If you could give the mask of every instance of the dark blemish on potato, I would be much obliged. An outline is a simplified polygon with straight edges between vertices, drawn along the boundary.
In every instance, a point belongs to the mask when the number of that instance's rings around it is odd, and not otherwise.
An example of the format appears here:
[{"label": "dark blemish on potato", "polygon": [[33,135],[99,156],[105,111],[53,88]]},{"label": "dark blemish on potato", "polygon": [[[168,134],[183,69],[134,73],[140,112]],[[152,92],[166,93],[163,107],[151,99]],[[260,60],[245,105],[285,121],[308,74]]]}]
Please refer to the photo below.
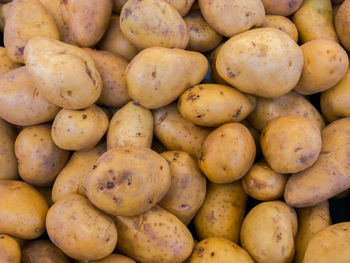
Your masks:
[{"label": "dark blemish on potato", "polygon": [[163,170],[163,166],[160,166],[160,170]]},{"label": "dark blemish on potato", "polygon": [[221,134],[220,137],[224,137],[224,134]]},{"label": "dark blemish on potato", "polygon": [[297,1],[295,0],[290,0],[288,3],[289,7],[292,9],[297,5]]},{"label": "dark blemish on potato", "polygon": [[289,61],[288,65],[291,66],[292,66],[292,61]]},{"label": "dark blemish on potato", "polygon": [[19,54],[22,56],[24,52],[24,46],[19,48],[18,47]]},{"label": "dark blemish on potato", "polygon": [[82,116],[82,119],[86,119],[87,117],[86,113],[85,115],[84,113]]},{"label": "dark blemish on potato", "polygon": [[123,203],[122,199],[121,199],[114,197],[112,199],[115,204],[117,205],[121,205]]},{"label": "dark blemish on potato", "polygon": [[153,71],[152,74],[152,78],[156,78],[156,71]]},{"label": "dark blemish on potato", "polygon": [[148,202],[148,204],[152,204],[153,203],[153,199],[150,199]]},{"label": "dark blemish on potato", "polygon": [[97,167],[97,165],[93,165],[92,169],[96,169]]},{"label": "dark blemish on potato", "polygon": [[201,86],[199,86],[199,89],[201,90],[205,89]]},{"label": "dark blemish on potato", "polygon": [[5,237],[4,236],[0,236],[0,239],[4,239]]},{"label": "dark blemish on potato", "polygon": [[204,160],[204,152],[201,152],[199,159],[200,162],[203,162]]},{"label": "dark blemish on potato", "polygon": [[203,115],[200,114],[195,117],[199,119],[201,118],[205,115]]},{"label": "dark blemish on potato", "polygon": [[189,26],[189,30],[192,31],[196,31],[194,32],[199,33],[199,28],[196,26],[192,24]]},{"label": "dark blemish on potato", "polygon": [[190,177],[188,176],[185,177],[181,179],[181,184],[182,188],[185,188],[188,184],[190,181]]},{"label": "dark blemish on potato", "polygon": [[139,101],[135,101],[133,104],[133,105],[137,106],[141,106],[140,105]]},{"label": "dark blemish on potato", "polygon": [[156,126],[163,122],[167,117],[168,116],[168,112],[163,113],[158,119],[158,123],[157,121]]},{"label": "dark blemish on potato", "polygon": [[176,161],[179,156],[179,155],[176,151],[174,154],[173,161]]},{"label": "dark blemish on potato", "polygon": [[35,137],[37,137],[37,134],[32,135]]},{"label": "dark blemish on potato", "polygon": [[198,254],[200,254],[204,252],[204,248],[203,247],[199,247],[198,250]]},{"label": "dark blemish on potato", "polygon": [[110,182],[108,181],[105,187],[105,188],[109,190],[113,188],[114,188],[115,184],[114,182]]},{"label": "dark blemish on potato", "polygon": [[131,13],[130,9],[125,8],[127,9],[124,10],[124,15],[126,19]]},{"label": "dark blemish on potato", "polygon": [[183,24],[179,25],[179,28],[181,39],[183,39],[185,35],[185,29]]},{"label": "dark blemish on potato", "polygon": [[310,155],[305,156],[307,155],[302,155],[299,159],[300,162],[304,164],[306,164],[308,159],[310,159],[314,157],[314,154],[310,154]]},{"label": "dark blemish on potato", "polygon": [[200,96],[195,94],[191,92],[190,92],[187,97],[187,100],[191,100],[194,101],[198,99],[199,97],[200,99]]},{"label": "dark blemish on potato", "polygon": [[40,141],[43,141],[43,138],[40,138]]},{"label": "dark blemish on potato", "polygon": [[245,16],[248,17],[251,15],[251,12],[246,12]]},{"label": "dark blemish on potato", "polygon": [[236,74],[232,72],[229,68],[226,68],[227,74],[229,78],[233,78],[237,75]]},{"label": "dark blemish on potato", "polygon": [[237,119],[239,116],[242,110],[243,106],[240,106],[240,107],[235,113],[233,116],[234,119]]},{"label": "dark blemish on potato", "polygon": [[62,0],[62,2],[65,6],[66,4],[67,6],[68,0]]},{"label": "dark blemish on potato", "polygon": [[107,237],[106,242],[109,242],[110,238],[108,238]]},{"label": "dark blemish on potato", "polygon": [[120,185],[124,183],[124,181],[127,181],[128,185],[130,185],[132,181],[132,172],[128,171],[123,171],[118,177],[118,179],[116,183],[118,185]]},{"label": "dark blemish on potato", "polygon": [[251,42],[252,46],[255,47],[256,47],[256,43],[255,42]]},{"label": "dark blemish on potato", "polygon": [[216,220],[215,216],[214,211],[210,211],[212,212],[206,216],[207,220],[210,221],[211,224],[214,224],[215,222],[215,218]]},{"label": "dark blemish on potato", "polygon": [[72,116],[68,116],[68,118],[72,118]]},{"label": "dark blemish on potato", "polygon": [[221,168],[223,169],[221,170],[226,171],[226,168],[224,167]]},{"label": "dark blemish on potato", "polygon": [[72,96],[72,91],[70,90],[67,91],[68,96]]},{"label": "dark blemish on potato", "polygon": [[210,255],[213,257],[215,255],[214,251],[213,253],[212,251]]},{"label": "dark blemish on potato", "polygon": [[278,243],[282,238],[282,233],[278,233],[276,237]]},{"label": "dark blemish on potato", "polygon": [[220,95],[224,95],[225,94],[221,91],[220,90]]},{"label": "dark blemish on potato", "polygon": [[131,151],[128,149],[124,149],[125,152],[129,153]]},{"label": "dark blemish on potato", "polygon": [[142,133],[138,132],[135,134],[139,136],[139,137],[142,136]]},{"label": "dark blemish on potato", "polygon": [[303,149],[303,147],[298,147],[294,149],[294,152],[296,152]]}]

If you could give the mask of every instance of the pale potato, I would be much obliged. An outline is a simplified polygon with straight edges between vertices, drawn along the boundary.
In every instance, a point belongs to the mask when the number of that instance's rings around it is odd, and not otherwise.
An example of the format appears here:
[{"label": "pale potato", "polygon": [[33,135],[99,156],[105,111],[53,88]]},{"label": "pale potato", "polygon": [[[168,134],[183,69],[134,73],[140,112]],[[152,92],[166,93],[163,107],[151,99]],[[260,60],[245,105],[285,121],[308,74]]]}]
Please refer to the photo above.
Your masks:
[{"label": "pale potato", "polygon": [[299,9],[303,2],[303,0],[261,0],[264,6],[265,10],[268,15],[275,15],[288,16],[292,14],[297,10]]},{"label": "pale potato", "polygon": [[269,27],[277,29],[287,34],[296,42],[298,42],[298,31],[294,23],[286,17],[278,15],[266,15],[264,21],[264,22],[260,27],[264,28]]}]

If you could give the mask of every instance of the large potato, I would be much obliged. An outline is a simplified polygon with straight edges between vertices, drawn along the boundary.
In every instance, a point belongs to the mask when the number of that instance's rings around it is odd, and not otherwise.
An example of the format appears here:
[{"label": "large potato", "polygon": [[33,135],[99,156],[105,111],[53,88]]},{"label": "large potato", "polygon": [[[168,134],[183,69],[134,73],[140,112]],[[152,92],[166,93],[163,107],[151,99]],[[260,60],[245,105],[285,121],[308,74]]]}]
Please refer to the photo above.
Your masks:
[{"label": "large potato", "polygon": [[228,183],[236,181],[243,177],[251,167],[255,158],[256,150],[254,139],[248,129],[243,125],[239,123],[229,123],[221,126],[209,134],[207,138],[204,140],[199,158],[199,164],[200,168],[210,181],[217,183]]},{"label": "large potato", "polygon": [[200,240],[210,237],[219,237],[228,239],[237,243],[239,242],[240,229],[244,218],[247,199],[247,196],[243,189],[240,181],[229,184],[219,184],[209,183],[208,187],[208,191],[203,204],[196,215],[194,220],[194,224],[197,235]]},{"label": "large potato", "polygon": [[140,262],[145,263],[163,262],[164,263],[181,263],[191,254],[193,246],[193,239],[191,233],[183,223],[175,216],[158,206],[154,206],[143,214],[133,217],[128,217],[116,216],[116,224],[119,236],[119,241],[116,248],[124,254],[131,257]]},{"label": "large potato", "polygon": [[28,41],[25,50],[25,63],[30,77],[42,95],[51,102],[61,107],[71,109],[80,109],[88,107],[94,103],[99,97],[101,93],[103,82],[92,58],[86,52],[79,48],[56,40],[42,37],[35,37]]},{"label": "large potato", "polygon": [[107,257],[100,260],[93,261],[89,261],[89,263],[135,263],[137,262],[128,257],[118,254],[111,254],[111,255]]},{"label": "large potato", "polygon": [[18,179],[18,165],[14,150],[14,146],[15,140],[17,135],[15,129],[8,123],[0,118],[0,135],[1,133],[0,140],[0,180],[5,179],[13,180]]},{"label": "large potato", "polygon": [[120,26],[124,36],[128,39],[137,47],[141,49],[154,46],[172,48],[178,48],[183,49],[187,46],[189,39],[189,33],[185,22],[181,16],[174,7],[164,0],[145,0],[141,1],[137,0],[129,0],[123,7],[120,14]]},{"label": "large potato", "polygon": [[217,84],[200,84],[186,90],[180,97],[178,103],[179,110],[182,116],[194,123],[195,125],[214,127],[230,122],[239,122],[248,116],[255,108],[255,97],[243,94],[231,87]]},{"label": "large potato", "polygon": [[10,71],[15,69],[21,66],[19,65],[21,64],[13,62],[9,57],[5,48],[4,47],[0,47],[0,74]]},{"label": "large potato", "polygon": [[48,240],[37,240],[26,243],[23,247],[21,257],[22,263],[70,263],[71,261],[63,254],[61,250],[60,250]]},{"label": "large potato", "polygon": [[108,215],[97,209],[85,198],[76,194],[71,194],[57,201],[48,211],[46,221],[47,232],[51,241],[67,255],[70,257],[81,260],[95,260],[103,258],[112,253],[116,245],[117,239],[117,230],[113,221]]},{"label": "large potato", "polygon": [[339,8],[335,18],[335,23],[336,31],[340,41],[344,48],[348,51],[350,51],[350,15],[349,17],[350,9],[350,0],[347,0],[343,2],[343,3]]},{"label": "large potato", "polygon": [[264,20],[265,13],[264,8],[260,0],[236,0],[232,1],[228,0],[216,0],[215,4],[210,0],[198,0],[201,12],[206,21],[218,32],[224,36],[231,37],[245,31],[249,30],[253,26],[262,24]]},{"label": "large potato", "polygon": [[224,44],[220,50],[216,62],[216,67],[219,74],[223,79],[236,88],[243,92],[263,97],[274,98],[284,95],[294,88],[300,77],[303,67],[303,55],[301,50],[297,44],[286,34],[274,28],[259,28],[245,32],[233,37]]},{"label": "large potato", "polygon": [[180,50],[181,49],[171,49],[160,47],[155,47],[143,50],[131,61],[126,70],[126,77],[128,88],[128,92],[131,98],[147,108],[153,109],[163,107],[167,105],[179,97],[184,90],[197,84],[204,78],[208,69],[208,62],[204,55],[196,52]]},{"label": "large potato", "polygon": [[[261,0],[264,6],[265,10],[268,15],[275,15],[288,16],[292,14],[297,10],[299,9],[303,2],[303,0]],[[307,2],[307,1],[308,0],[304,1]]]},{"label": "large potato", "polygon": [[25,183],[20,181],[4,180],[0,180],[0,233],[11,235],[11,236],[23,239],[34,239],[40,236],[45,230],[45,219],[48,208],[48,206],[45,200],[40,193],[31,186]]},{"label": "large potato", "polygon": [[286,17],[277,15],[266,15],[264,21],[264,22],[260,27],[264,28],[269,27],[277,29],[287,34],[296,42],[298,42],[298,31],[294,23]]},{"label": "large potato", "polygon": [[0,262],[5,263],[20,263],[21,261],[21,251],[20,247],[18,243],[15,239],[10,236],[2,234],[0,234]]}]

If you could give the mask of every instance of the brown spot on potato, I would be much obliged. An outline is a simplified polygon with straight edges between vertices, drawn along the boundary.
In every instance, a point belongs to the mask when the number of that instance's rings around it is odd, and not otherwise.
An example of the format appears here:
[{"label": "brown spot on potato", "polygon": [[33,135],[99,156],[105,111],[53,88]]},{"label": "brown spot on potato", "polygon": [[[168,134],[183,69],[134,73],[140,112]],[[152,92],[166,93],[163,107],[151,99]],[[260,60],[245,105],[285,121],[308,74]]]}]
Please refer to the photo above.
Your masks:
[{"label": "brown spot on potato", "polygon": [[128,18],[128,17],[131,13],[130,9],[127,9],[127,7],[124,11],[124,17],[127,18]]},{"label": "brown spot on potato", "polygon": [[303,149],[303,147],[298,147],[294,149],[294,152],[296,152]]},{"label": "brown spot on potato", "polygon": [[291,0],[288,2],[288,6],[292,9],[297,5],[297,1],[295,0]]},{"label": "brown spot on potato", "polygon": [[175,152],[174,154],[173,161],[176,161],[179,156],[179,153]]},{"label": "brown spot on potato", "polygon": [[194,101],[199,98],[200,98],[200,96],[195,94],[196,93],[190,92],[187,96],[187,100],[190,100]]},{"label": "brown spot on potato", "polygon": [[72,118],[71,114],[69,117],[68,115],[68,118]]},{"label": "brown spot on potato", "polygon": [[153,71],[152,74],[152,78],[156,78],[156,71]]},{"label": "brown spot on potato", "polygon": [[210,255],[213,257],[215,255],[214,251],[213,253],[212,251]]},{"label": "brown spot on potato", "polygon": [[180,24],[179,26],[179,30],[181,38],[182,40],[184,38],[185,34],[185,29],[183,24]]},{"label": "brown spot on potato", "polygon": [[24,52],[24,45],[23,47],[19,47],[18,50],[20,55],[22,56]]},{"label": "brown spot on potato", "polygon": [[199,247],[198,250],[198,254],[200,254],[204,252],[204,248],[203,247]]},{"label": "brown spot on potato", "polygon": [[278,243],[282,238],[282,233],[278,233],[276,237]]},{"label": "brown spot on potato", "polygon": [[62,2],[65,6],[66,4],[67,6],[68,0],[62,0]]},{"label": "brown spot on potato", "polygon": [[137,106],[141,106],[140,105],[139,101],[135,101],[133,104],[133,105]]},{"label": "brown spot on potato", "polygon": [[186,209],[190,208],[189,207],[189,205],[187,204],[183,204],[182,203],[181,208]]},{"label": "brown spot on potato", "polygon": [[67,91],[68,96],[72,96],[72,91],[70,90]]},{"label": "brown spot on potato", "polygon": [[116,183],[112,182],[108,181],[106,184],[105,188],[109,190],[113,188],[114,188],[115,184]]},{"label": "brown spot on potato", "polygon": [[168,116],[168,112],[163,113],[158,119],[158,123],[157,121],[156,126],[163,122],[167,117]]},{"label": "brown spot on potato", "polygon": [[128,171],[124,171],[120,174],[118,178],[119,178],[116,182],[117,185],[119,185],[123,183],[127,180],[129,186],[130,184],[131,186],[132,178],[132,172]]},{"label": "brown spot on potato", "polygon": [[304,164],[306,164],[308,159],[312,158],[314,155],[312,154],[308,155],[302,155],[299,159],[300,162]]},{"label": "brown spot on potato", "polygon": [[4,239],[5,237],[4,236],[0,236],[0,239]]},{"label": "brown spot on potato", "polygon": [[201,152],[199,159],[200,162],[203,162],[204,160],[204,152]]},{"label": "brown spot on potato", "polygon": [[93,165],[92,169],[96,169],[97,167],[97,165]]},{"label": "brown spot on potato", "polygon": [[87,117],[86,113],[85,115],[84,113],[82,116],[82,119],[86,119]]},{"label": "brown spot on potato", "polygon": [[205,89],[201,86],[199,86],[199,89],[201,90]]},{"label": "brown spot on potato", "polygon": [[237,75],[231,71],[230,68],[227,67],[226,69],[228,77],[231,78],[233,78]]},{"label": "brown spot on potato", "polygon": [[237,119],[239,116],[242,110],[243,106],[241,105],[239,109],[237,110],[233,116],[234,119]]}]

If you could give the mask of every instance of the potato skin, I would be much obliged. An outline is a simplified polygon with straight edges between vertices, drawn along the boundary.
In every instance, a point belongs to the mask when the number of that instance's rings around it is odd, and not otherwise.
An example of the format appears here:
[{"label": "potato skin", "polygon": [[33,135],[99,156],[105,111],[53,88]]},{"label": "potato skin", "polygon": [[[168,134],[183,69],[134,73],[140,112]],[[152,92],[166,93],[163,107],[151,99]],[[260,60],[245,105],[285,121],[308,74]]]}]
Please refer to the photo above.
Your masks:
[{"label": "potato skin", "polygon": [[1,133],[0,140],[0,180],[6,179],[9,180],[15,180],[19,178],[18,173],[18,163],[15,154],[14,149],[14,145],[17,134],[13,126],[0,118],[0,135]]},{"label": "potato skin", "polygon": [[260,27],[264,28],[269,27],[277,29],[287,34],[296,42],[298,42],[298,31],[294,23],[286,17],[278,15],[266,15],[263,23]]},{"label": "potato skin", "polygon": [[97,209],[85,198],[76,194],[71,194],[57,201],[49,210],[47,214],[46,223],[47,231],[51,241],[67,255],[70,257],[81,260],[97,260],[105,257],[112,253],[116,245],[117,239],[117,230],[113,221],[108,215]]},{"label": "potato skin", "polygon": [[196,0],[164,0],[166,1],[176,9],[183,18],[190,10],[192,6],[195,1]]},{"label": "potato skin", "polygon": [[21,261],[21,250],[19,245],[15,239],[10,236],[4,234],[0,234],[0,261],[3,263],[20,263]]},{"label": "potato skin", "polygon": [[234,242],[237,243],[239,242],[240,229],[244,218],[247,199],[247,195],[242,188],[241,181],[236,181],[238,182],[227,184],[219,184],[209,183],[206,197],[204,202],[195,217],[194,222],[195,230],[200,241],[209,237],[218,237],[225,238]]},{"label": "potato skin", "polygon": [[274,28],[258,28],[237,35],[226,41],[220,50],[216,62],[216,68],[220,76],[231,85],[243,92],[263,97],[274,98],[281,96],[289,92],[297,84],[303,68],[303,55],[301,50],[297,44],[286,34]]},{"label": "potato skin", "polygon": [[25,244],[22,250],[21,257],[22,263],[70,263],[71,261],[63,254],[61,250],[60,250],[48,240],[34,240],[36,241],[32,241]]},{"label": "potato skin", "polygon": [[89,263],[135,263],[137,262],[128,257],[118,254],[111,254],[111,255],[103,259],[95,261],[89,261]]},{"label": "potato skin", "polygon": [[9,59],[6,49],[4,47],[0,47],[0,74],[2,74],[6,72],[8,72],[17,68],[21,66],[19,63],[16,63]]},{"label": "potato skin", "polygon": [[189,40],[189,33],[185,22],[177,10],[166,1],[152,0],[145,0],[141,1],[135,0],[129,0],[123,7],[120,14],[120,27],[125,37],[134,44],[137,48],[142,49],[155,46],[160,47],[185,49]]},{"label": "potato skin", "polygon": [[256,150],[254,139],[248,129],[243,125],[239,123],[229,123],[221,126],[209,134],[203,143],[200,155],[198,159],[200,168],[210,181],[214,183],[228,183],[236,181],[243,177],[251,167],[255,158]]},{"label": "potato skin", "polygon": [[299,9],[303,2],[303,0],[261,0],[264,6],[266,14],[271,15],[289,16]]},{"label": "potato skin", "polygon": [[255,108],[255,97],[243,94],[231,87],[217,84],[200,84],[186,90],[179,98],[178,105],[181,115],[195,124],[201,126],[214,127],[230,122],[239,122],[248,116]]},{"label": "potato skin", "polygon": [[350,20],[349,14],[350,10],[350,1],[346,0],[341,4],[335,17],[335,25],[336,31],[340,41],[344,48],[348,51],[350,51],[350,36],[349,38],[350,32],[350,26],[349,28]]},{"label": "potato skin", "polygon": [[[168,263],[181,263],[191,254],[193,246],[193,239],[191,233],[183,223],[175,216],[158,206],[154,206],[143,214],[133,217],[126,217],[118,216],[115,218],[119,236],[119,241],[116,248],[124,254],[131,257],[140,262],[145,263],[161,262]],[[135,236],[138,242],[135,242]]]},{"label": "potato skin", "polygon": [[7,180],[0,180],[0,231],[1,233],[10,235],[17,238],[26,239],[34,239],[40,236],[45,230],[45,219],[48,208],[47,204],[45,200],[38,191],[31,186],[21,181]]}]

